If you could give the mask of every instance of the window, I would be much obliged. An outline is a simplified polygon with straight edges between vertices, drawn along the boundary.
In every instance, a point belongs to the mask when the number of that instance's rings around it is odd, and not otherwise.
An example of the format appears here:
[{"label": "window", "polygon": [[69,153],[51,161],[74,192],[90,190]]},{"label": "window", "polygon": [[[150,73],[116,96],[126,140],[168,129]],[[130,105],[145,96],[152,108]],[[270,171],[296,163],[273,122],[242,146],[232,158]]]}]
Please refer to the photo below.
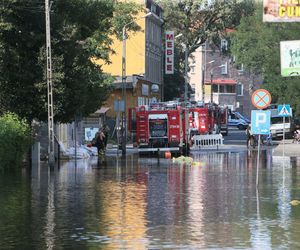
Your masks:
[{"label": "window", "polygon": [[151,12],[155,13],[156,15],[156,9],[157,9],[155,4],[152,4],[151,7]]},{"label": "window", "polygon": [[195,66],[194,65],[190,67],[192,75],[193,74],[195,74]]},{"label": "window", "polygon": [[219,87],[220,93],[226,93],[225,88],[225,86],[224,85],[220,85]]},{"label": "window", "polygon": [[228,74],[228,71],[227,66],[228,66],[226,61],[223,65],[222,63],[221,70],[221,74],[223,75]]},{"label": "window", "polygon": [[212,89],[214,93],[217,93],[218,91],[218,85],[214,85],[216,84],[212,85]]},{"label": "window", "polygon": [[238,75],[243,75],[244,71],[244,67],[243,64],[240,64],[236,66],[238,73]]},{"label": "window", "polygon": [[237,95],[239,96],[243,96],[243,84],[239,83],[237,85]]},{"label": "window", "polygon": [[221,39],[221,50],[222,52],[226,52],[228,49],[228,41],[225,39]]},{"label": "window", "polygon": [[226,87],[226,93],[236,93],[236,90],[235,85],[226,85],[227,89]]}]

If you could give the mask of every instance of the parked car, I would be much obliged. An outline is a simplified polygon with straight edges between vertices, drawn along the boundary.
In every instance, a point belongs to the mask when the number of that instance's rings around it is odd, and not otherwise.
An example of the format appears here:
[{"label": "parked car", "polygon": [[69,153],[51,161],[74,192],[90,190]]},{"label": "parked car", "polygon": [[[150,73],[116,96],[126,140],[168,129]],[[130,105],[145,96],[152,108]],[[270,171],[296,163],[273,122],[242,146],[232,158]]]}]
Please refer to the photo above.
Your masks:
[{"label": "parked car", "polygon": [[245,130],[250,123],[250,120],[238,112],[232,111],[230,113],[229,111],[228,122],[228,126],[235,127],[236,127],[241,130]]},{"label": "parked car", "polygon": [[294,125],[294,130],[300,129],[300,118],[297,117],[293,119],[295,120],[293,121]]}]

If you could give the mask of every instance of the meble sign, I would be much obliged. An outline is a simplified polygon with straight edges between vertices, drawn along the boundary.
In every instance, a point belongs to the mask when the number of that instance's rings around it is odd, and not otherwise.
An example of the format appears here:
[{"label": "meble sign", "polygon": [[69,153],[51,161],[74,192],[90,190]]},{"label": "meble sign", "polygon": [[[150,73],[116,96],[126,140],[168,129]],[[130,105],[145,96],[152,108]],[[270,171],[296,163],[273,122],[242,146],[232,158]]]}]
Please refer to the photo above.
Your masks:
[{"label": "meble sign", "polygon": [[165,73],[168,74],[174,74],[174,31],[166,31],[165,36],[165,47],[166,45],[165,52]]}]

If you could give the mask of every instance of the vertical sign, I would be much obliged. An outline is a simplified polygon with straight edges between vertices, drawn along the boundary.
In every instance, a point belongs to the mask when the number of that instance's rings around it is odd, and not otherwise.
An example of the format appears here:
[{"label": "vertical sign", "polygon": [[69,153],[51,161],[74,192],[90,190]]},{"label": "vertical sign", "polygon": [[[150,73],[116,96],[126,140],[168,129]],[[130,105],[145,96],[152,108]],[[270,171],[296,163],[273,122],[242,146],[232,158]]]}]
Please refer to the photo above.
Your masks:
[{"label": "vertical sign", "polygon": [[166,31],[165,36],[165,73],[168,74],[174,74],[174,31]]},{"label": "vertical sign", "polygon": [[281,41],[280,44],[280,48],[281,68],[281,74],[283,77],[294,76],[300,75],[300,41],[298,40],[294,40],[292,41]]},{"label": "vertical sign", "polygon": [[269,135],[270,131],[270,126],[271,114],[270,110],[265,110],[267,111],[261,110],[252,110],[251,113],[251,130],[252,134],[265,135]]}]

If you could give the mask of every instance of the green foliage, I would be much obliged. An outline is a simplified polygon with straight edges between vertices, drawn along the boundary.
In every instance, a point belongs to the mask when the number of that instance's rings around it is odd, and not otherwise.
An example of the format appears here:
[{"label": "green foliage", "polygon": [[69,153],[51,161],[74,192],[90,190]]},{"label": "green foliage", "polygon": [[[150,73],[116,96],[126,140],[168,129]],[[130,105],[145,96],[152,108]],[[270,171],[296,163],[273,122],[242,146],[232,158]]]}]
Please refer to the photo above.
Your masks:
[{"label": "green foliage", "polygon": [[300,34],[300,23],[264,23],[262,20],[262,3],[256,4],[256,10],[254,15],[242,18],[239,26],[233,34],[231,42],[231,52],[236,58],[236,63],[243,63],[245,67],[255,74],[261,74],[265,83],[267,84],[258,87],[268,89],[271,93],[273,103],[290,103],[294,109],[294,113],[299,116],[300,114],[300,89],[298,77],[282,77],[280,71],[280,41],[299,40]]},{"label": "green foliage", "polygon": [[0,171],[19,168],[23,159],[25,155],[28,151],[31,144],[31,132],[30,127],[26,121],[26,120],[20,118],[16,115],[12,113],[7,113],[0,117]]},{"label": "green foliage", "polygon": [[[110,90],[111,77],[103,72],[100,66],[94,65],[90,58],[101,59],[108,63],[108,56],[111,51],[111,36],[121,32],[121,27],[128,21],[133,21],[139,7],[131,3],[121,3],[110,0],[75,0],[69,1],[58,0],[52,1],[51,10],[51,42],[52,52],[54,115],[56,121],[69,122],[77,115],[83,116],[88,115],[98,109],[106,98]],[[44,2],[39,0],[1,0],[0,10],[0,112],[11,111],[30,121],[36,118],[43,121],[47,121],[47,86],[46,82],[45,17]],[[128,28],[137,29],[136,25]]]},{"label": "green foliage", "polygon": [[187,0],[175,1],[161,0],[160,3],[164,10],[164,14],[166,22],[166,30],[174,30],[176,35],[182,33],[182,36],[176,39],[176,44],[180,45],[184,43],[188,45],[190,53],[200,46],[208,40],[217,42],[219,46],[220,38],[226,36],[226,28],[234,28],[239,24],[241,16],[247,16],[253,13],[254,9],[254,4],[252,0],[238,1],[234,0],[220,1],[194,0]]}]

